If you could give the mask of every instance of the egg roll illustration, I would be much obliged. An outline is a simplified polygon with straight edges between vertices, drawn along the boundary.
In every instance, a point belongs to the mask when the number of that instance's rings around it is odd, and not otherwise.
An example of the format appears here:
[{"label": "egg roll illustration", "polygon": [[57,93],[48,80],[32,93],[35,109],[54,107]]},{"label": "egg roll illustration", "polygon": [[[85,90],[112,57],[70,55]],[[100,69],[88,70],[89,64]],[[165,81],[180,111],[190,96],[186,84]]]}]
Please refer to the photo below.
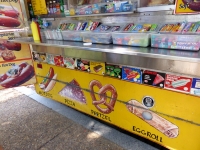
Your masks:
[{"label": "egg roll illustration", "polygon": [[130,100],[126,105],[127,109],[132,113],[150,125],[162,133],[166,136],[170,138],[176,138],[178,136],[179,132],[179,128],[175,125],[167,120],[158,115],[147,108],[137,101],[135,100]]}]

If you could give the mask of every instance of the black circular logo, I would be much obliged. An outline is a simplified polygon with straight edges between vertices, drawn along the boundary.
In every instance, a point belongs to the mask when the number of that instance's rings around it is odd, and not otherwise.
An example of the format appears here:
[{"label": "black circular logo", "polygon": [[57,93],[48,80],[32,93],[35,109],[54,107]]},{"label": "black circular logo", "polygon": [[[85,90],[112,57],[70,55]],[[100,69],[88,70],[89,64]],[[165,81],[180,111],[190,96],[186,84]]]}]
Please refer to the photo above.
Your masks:
[{"label": "black circular logo", "polygon": [[143,105],[149,108],[153,107],[155,103],[153,98],[149,96],[145,96],[147,97],[144,97],[142,103],[143,101]]}]

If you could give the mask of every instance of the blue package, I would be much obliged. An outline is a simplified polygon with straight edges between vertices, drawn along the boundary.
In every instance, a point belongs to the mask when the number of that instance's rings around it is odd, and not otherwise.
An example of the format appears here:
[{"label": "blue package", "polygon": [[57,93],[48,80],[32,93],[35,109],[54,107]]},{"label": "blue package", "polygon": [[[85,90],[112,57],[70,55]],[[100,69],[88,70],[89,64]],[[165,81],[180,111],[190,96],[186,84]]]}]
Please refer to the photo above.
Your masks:
[{"label": "blue package", "polygon": [[200,78],[193,78],[191,89],[191,92],[189,93],[200,96]]},{"label": "blue package", "polygon": [[133,5],[129,4],[125,4],[127,5],[123,5],[122,10],[124,12],[128,12],[133,10]]},{"label": "blue package", "polygon": [[122,70],[122,79],[125,80],[132,82],[142,83],[142,71],[141,70],[137,68],[125,67],[123,65]]},{"label": "blue package", "polygon": [[115,2],[114,5],[114,12],[122,12],[123,10],[123,6],[126,4],[128,4],[127,0],[126,2]]}]

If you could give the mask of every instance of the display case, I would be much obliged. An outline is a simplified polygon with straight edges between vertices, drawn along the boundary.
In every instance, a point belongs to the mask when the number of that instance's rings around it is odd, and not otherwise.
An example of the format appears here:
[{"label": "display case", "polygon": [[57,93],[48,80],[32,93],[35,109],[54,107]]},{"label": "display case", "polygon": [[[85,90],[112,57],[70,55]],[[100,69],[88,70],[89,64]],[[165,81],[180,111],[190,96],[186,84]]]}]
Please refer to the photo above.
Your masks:
[{"label": "display case", "polygon": [[124,33],[119,32],[116,32],[112,33],[113,44],[122,45],[135,46],[146,47],[150,45],[150,37],[151,39],[150,33],[139,33],[123,32]]},{"label": "display case", "polygon": [[152,34],[151,37],[151,45],[152,47],[161,48],[175,49],[184,50],[198,51],[200,48],[200,35],[196,34],[197,35],[177,34]]}]

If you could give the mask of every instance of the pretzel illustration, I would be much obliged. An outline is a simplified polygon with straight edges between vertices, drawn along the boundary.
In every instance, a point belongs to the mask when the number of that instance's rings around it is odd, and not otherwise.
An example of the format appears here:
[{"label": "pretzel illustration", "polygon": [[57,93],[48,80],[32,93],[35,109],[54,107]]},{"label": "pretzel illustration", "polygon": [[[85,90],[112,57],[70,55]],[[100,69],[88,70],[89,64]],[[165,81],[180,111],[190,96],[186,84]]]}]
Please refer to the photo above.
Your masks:
[{"label": "pretzel illustration", "polygon": [[[108,85],[102,86],[102,85],[99,81],[95,80],[93,80],[92,82],[91,80],[89,87],[91,91],[91,93],[90,91],[91,97],[93,101],[93,106],[94,104],[96,108],[101,112],[105,114],[108,114],[112,112],[113,110],[114,112],[114,107],[117,97],[117,92],[115,88],[111,85],[107,84]],[[94,92],[94,88],[96,85],[99,89],[98,95],[99,95],[100,100],[97,100]],[[107,100],[108,98],[106,93],[108,92],[111,92],[111,97],[109,103],[107,103]],[[102,104],[106,106],[108,108],[102,108],[98,105]]]}]

